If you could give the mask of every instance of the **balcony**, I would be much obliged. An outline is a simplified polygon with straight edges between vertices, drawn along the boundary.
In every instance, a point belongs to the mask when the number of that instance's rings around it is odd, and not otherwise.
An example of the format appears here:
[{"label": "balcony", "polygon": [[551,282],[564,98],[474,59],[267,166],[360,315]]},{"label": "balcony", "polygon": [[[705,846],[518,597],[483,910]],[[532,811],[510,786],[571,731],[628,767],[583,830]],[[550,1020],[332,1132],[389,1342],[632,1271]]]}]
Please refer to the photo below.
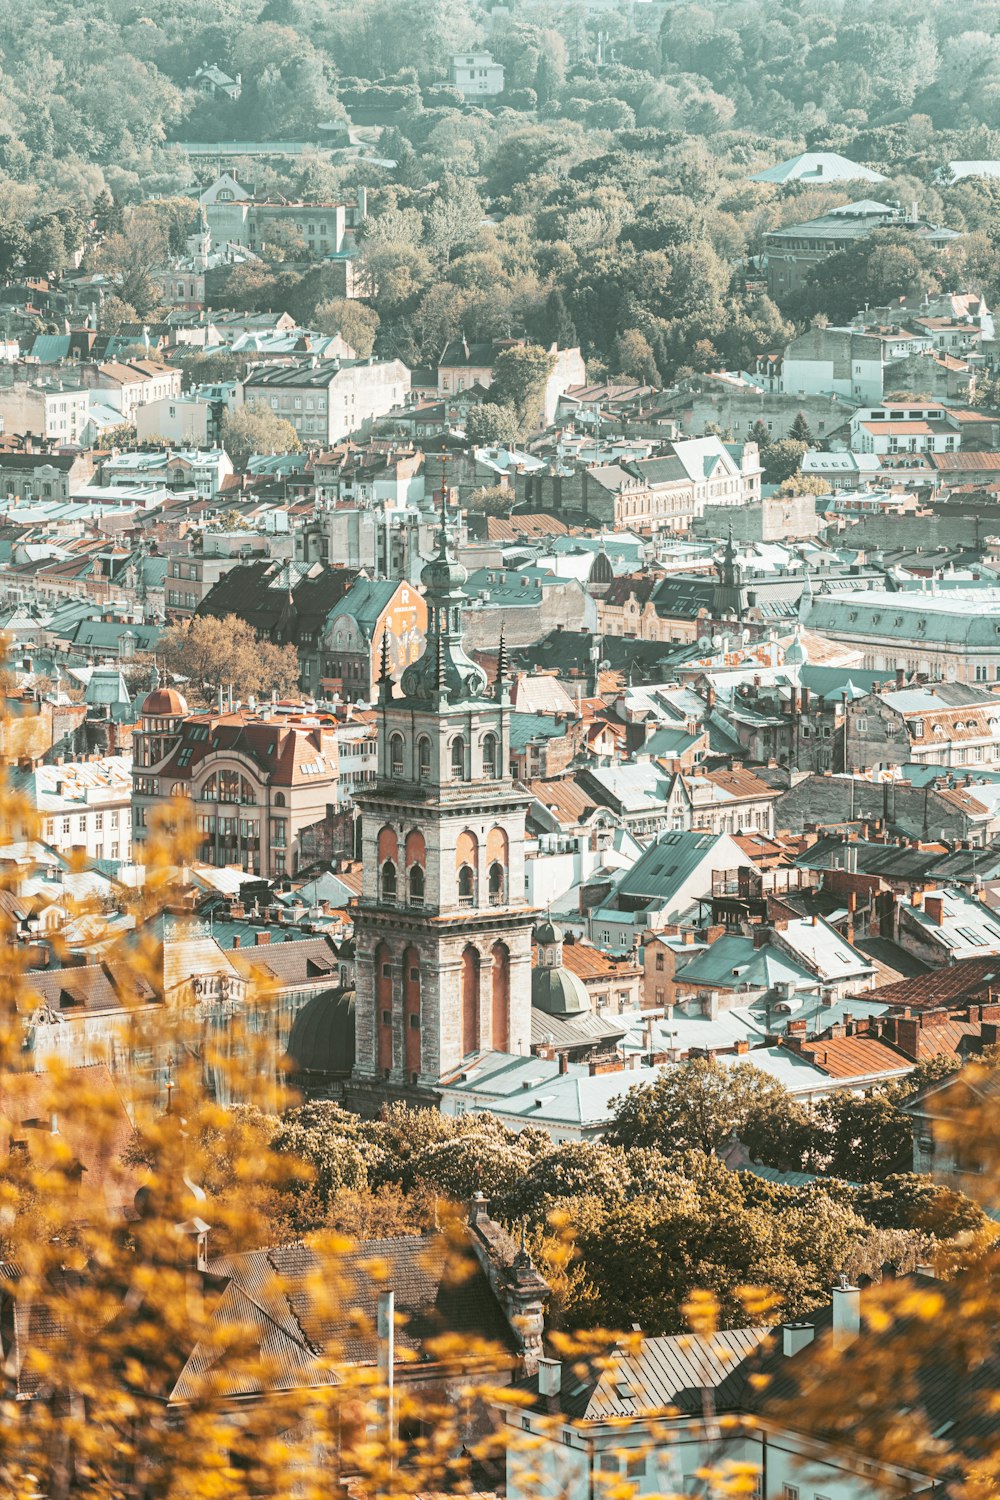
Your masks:
[{"label": "balcony", "polygon": [[458,898],[458,907],[465,909],[473,909],[476,905],[476,897],[472,894],[467,895],[460,895]]}]

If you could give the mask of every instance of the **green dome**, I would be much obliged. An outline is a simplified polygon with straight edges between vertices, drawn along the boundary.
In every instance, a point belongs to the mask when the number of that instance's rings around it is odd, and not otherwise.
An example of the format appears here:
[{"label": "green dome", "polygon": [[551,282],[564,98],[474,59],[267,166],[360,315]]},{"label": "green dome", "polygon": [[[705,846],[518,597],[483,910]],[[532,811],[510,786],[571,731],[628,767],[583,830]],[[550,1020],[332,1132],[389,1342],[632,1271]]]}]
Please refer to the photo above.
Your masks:
[{"label": "green dome", "polygon": [[287,1053],[295,1071],[306,1073],[347,1076],[353,1068],[355,1056],[355,989],[346,987],[326,991],[311,998],[296,1014],[289,1033]]},{"label": "green dome", "polygon": [[578,977],[562,967],[543,967],[533,969],[531,999],[532,1007],[551,1015],[566,1016],[588,1013],[591,1008],[588,993],[583,983]]},{"label": "green dome", "polygon": [[550,918],[542,922],[536,929],[534,935],[534,942],[540,946],[548,946],[565,941],[563,931],[552,922]]},{"label": "green dome", "polygon": [[801,637],[801,629],[797,625],[792,642],[785,650],[784,661],[786,665],[806,665],[809,660],[808,654]]}]

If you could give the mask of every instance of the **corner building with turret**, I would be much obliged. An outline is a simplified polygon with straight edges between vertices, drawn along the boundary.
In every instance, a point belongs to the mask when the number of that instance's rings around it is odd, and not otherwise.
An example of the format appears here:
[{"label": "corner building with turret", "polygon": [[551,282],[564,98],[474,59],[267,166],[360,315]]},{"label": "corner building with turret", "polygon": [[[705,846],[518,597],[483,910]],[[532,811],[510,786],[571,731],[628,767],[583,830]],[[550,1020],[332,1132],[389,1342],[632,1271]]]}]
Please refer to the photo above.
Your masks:
[{"label": "corner building with turret", "polygon": [[355,1064],[345,1101],[364,1113],[393,1098],[424,1104],[436,1102],[435,1086],[482,1052],[530,1052],[533,911],[524,900],[524,835],[529,796],[511,779],[509,756],[509,678],[503,642],[494,683],[465,653],[460,639],[466,570],[451,553],[444,509],[436,556],[422,570],[429,616],[425,654],[402,673],[399,697],[393,697],[388,662],[380,684],[378,780],[358,792],[363,850],[363,887],[355,914],[356,973]]}]

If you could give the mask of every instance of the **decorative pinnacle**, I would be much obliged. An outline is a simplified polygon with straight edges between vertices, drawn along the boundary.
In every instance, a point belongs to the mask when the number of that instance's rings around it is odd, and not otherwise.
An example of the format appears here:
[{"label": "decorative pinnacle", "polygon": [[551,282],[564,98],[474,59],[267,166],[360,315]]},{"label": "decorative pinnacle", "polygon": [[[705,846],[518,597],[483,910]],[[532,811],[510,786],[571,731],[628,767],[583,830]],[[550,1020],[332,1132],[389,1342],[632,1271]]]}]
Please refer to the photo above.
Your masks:
[{"label": "decorative pinnacle", "polygon": [[439,692],[445,689],[447,677],[447,665],[445,643],[445,637],[440,632],[437,637],[437,651],[435,673],[435,687]]},{"label": "decorative pinnacle", "polygon": [[380,682],[388,683],[391,674],[389,636],[387,624],[384,628],[380,648],[379,678]]},{"label": "decorative pinnacle", "polygon": [[498,686],[509,677],[509,661],[506,647],[504,627],[501,625],[496,673],[496,682]]}]

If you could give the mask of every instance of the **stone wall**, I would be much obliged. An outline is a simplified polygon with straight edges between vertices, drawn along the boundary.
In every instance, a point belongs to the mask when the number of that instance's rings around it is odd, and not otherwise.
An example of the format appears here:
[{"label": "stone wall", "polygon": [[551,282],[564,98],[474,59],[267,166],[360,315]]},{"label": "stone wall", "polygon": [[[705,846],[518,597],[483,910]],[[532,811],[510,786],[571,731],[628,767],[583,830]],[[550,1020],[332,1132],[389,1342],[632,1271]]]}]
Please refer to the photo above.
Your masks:
[{"label": "stone wall", "polygon": [[798,413],[803,412],[815,438],[825,440],[838,429],[847,427],[856,407],[852,402],[820,396],[788,396],[777,393],[761,392],[720,385],[692,396],[688,424],[692,435],[700,435],[710,423],[732,433],[735,440],[748,435],[755,422],[762,419],[769,427],[773,441],[787,437]]}]

